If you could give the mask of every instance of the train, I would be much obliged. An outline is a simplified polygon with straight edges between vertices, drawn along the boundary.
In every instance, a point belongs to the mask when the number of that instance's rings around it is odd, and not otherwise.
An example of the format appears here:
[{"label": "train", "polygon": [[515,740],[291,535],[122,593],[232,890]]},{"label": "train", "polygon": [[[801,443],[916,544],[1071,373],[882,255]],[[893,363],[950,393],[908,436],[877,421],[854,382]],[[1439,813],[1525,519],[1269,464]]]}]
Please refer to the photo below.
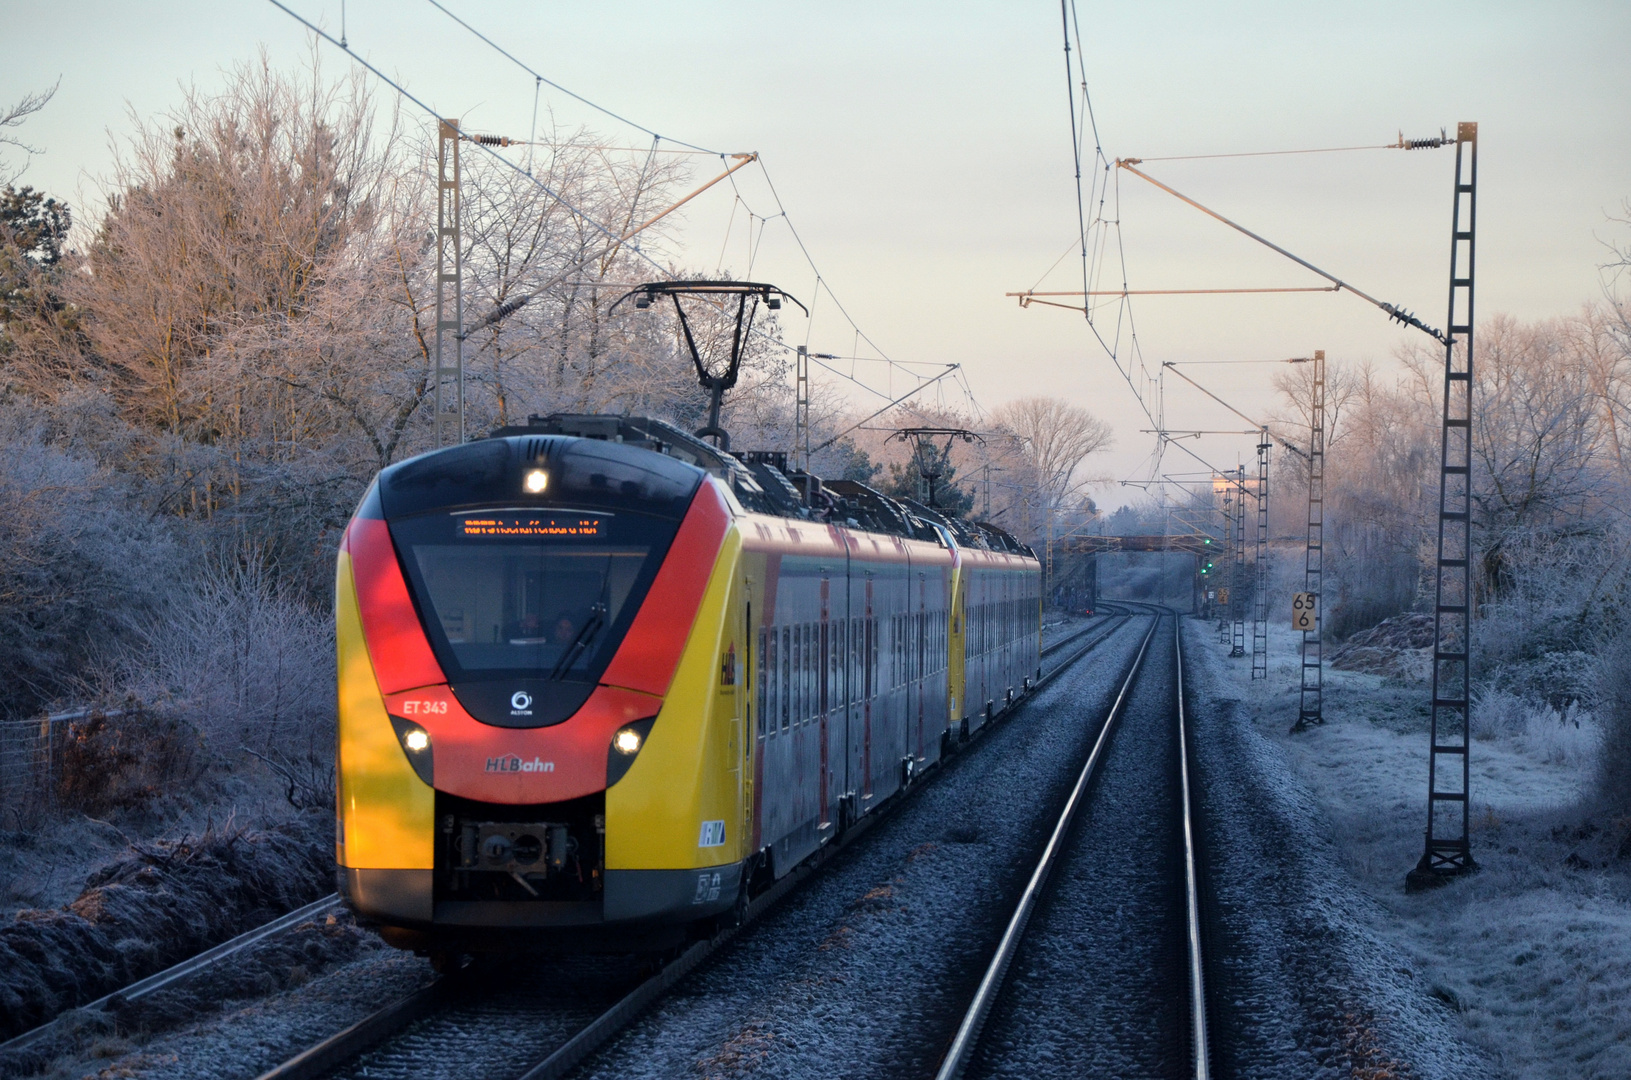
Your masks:
[{"label": "train", "polygon": [[403,461],[380,471],[344,530],[336,566],[337,709],[336,856],[339,892],[394,945],[441,957],[519,946],[626,950],[663,947],[742,916],[748,900],[909,788],[933,765],[1032,688],[1040,673],[1042,582],[1036,555],[1006,532],[848,481],[811,477],[774,452],[729,453],[660,419],[555,413]]}]

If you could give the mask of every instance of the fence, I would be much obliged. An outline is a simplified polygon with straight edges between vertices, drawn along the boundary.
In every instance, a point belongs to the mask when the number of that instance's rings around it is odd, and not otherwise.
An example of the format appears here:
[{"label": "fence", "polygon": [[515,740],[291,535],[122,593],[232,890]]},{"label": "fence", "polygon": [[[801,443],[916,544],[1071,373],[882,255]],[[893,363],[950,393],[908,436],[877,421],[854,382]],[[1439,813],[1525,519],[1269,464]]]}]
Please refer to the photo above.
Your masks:
[{"label": "fence", "polygon": [[[60,773],[64,747],[70,738],[71,725],[92,715],[93,710],[83,709],[28,720],[0,721],[0,828],[22,829],[34,824],[58,805],[62,779]],[[111,717],[119,714],[118,710],[104,714]]]},{"label": "fence", "polygon": [[0,829],[29,829],[57,812],[80,811],[96,814],[141,803],[158,794],[195,781],[211,761],[255,757],[273,788],[290,787],[289,799],[299,797],[312,805],[326,800],[333,783],[330,750],[333,744],[333,722],[310,718],[248,721],[237,718],[212,725],[207,735],[192,724],[136,707],[109,709],[83,708],[29,720],[0,721]]}]

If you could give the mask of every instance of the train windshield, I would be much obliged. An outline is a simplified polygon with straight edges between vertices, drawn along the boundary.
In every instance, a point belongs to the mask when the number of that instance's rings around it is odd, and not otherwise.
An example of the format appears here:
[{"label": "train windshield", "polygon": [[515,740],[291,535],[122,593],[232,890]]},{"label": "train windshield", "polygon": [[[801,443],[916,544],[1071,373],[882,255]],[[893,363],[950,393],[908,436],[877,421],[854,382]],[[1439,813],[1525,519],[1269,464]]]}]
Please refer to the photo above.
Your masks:
[{"label": "train windshield", "polygon": [[437,514],[392,524],[394,533],[438,653],[454,679],[522,675],[535,678],[593,682],[609,660],[673,535],[674,523],[633,514],[571,513],[553,514],[531,511]]}]

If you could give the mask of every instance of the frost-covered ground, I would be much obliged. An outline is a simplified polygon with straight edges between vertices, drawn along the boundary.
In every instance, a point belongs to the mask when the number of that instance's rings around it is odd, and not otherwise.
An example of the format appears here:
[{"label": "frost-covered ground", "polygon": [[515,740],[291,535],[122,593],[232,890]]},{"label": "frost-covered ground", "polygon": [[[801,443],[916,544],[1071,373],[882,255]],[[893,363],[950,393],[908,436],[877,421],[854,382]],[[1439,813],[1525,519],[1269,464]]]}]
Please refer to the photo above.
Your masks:
[{"label": "frost-covered ground", "polygon": [[[878,924],[912,923],[924,940],[945,945],[949,914],[958,914],[957,890],[943,887],[946,876],[993,904],[1000,898],[988,879],[1003,853],[1002,830],[1025,832],[1039,808],[1014,799],[1015,790],[1036,793],[1042,773],[1061,771],[1058,750],[1031,741],[1039,726],[1062,725],[1066,741],[1080,736],[1074,722],[1084,695],[1103,694],[1139,636],[1129,627],[1101,649],[1102,661],[1083,663],[1051,691],[1052,705],[1040,701],[983,739],[945,775],[772,914],[769,921],[804,926],[773,955],[748,943],[771,932],[756,926],[736,950],[736,965],[763,968],[755,992],[712,1002],[705,982],[731,966],[723,956],[684,984],[658,1012],[688,1012],[700,1001],[719,1029],[709,1032],[684,1023],[686,1044],[701,1038],[697,1062],[742,1058],[750,1063],[775,1046],[778,1069],[816,1076],[822,1068],[805,1060],[823,1039],[835,1038],[858,1058],[891,1060],[900,1053],[900,1037],[857,1038],[861,1024],[839,1025],[789,995],[789,987],[826,983],[843,999],[833,1009],[896,1021],[915,1007],[909,991],[892,995],[889,1009],[852,1000],[843,986],[856,964],[906,980],[920,961],[901,955],[901,933],[875,935]],[[59,1078],[90,1076],[221,1078],[252,1077],[406,993],[431,977],[425,960],[387,948],[343,917],[326,924],[312,924],[203,979],[123,1036],[88,1030],[69,1052],[46,1064],[41,1075]],[[467,1062],[459,1075],[500,1075],[533,1062],[524,1046],[507,1055]],[[693,1063],[673,1037],[660,1040],[665,1061],[685,1072]],[[985,770],[1004,766],[1024,772],[1025,783],[984,785]],[[1044,635],[1050,642],[1090,624],[1087,619],[1051,619]],[[394,1072],[371,1059],[355,1063],[366,1075],[419,1075],[419,1071]],[[969,927],[949,945],[979,954],[989,942],[969,940]],[[1008,817],[998,825],[982,817],[981,806],[1001,803]],[[976,963],[954,964],[960,979],[977,977]],[[999,933],[1001,920],[988,918],[975,935]],[[796,956],[814,949],[814,956],[785,964],[788,949]],[[812,975],[824,959],[831,972]],[[757,1032],[769,1041],[755,1050]],[[650,1075],[671,1075],[659,1064]],[[965,993],[960,983],[946,993]]]},{"label": "frost-covered ground", "polygon": [[[1251,684],[1248,660],[1229,660],[1208,629],[1193,623],[1192,640],[1218,678],[1221,693],[1239,697],[1242,714],[1311,797],[1334,844],[1335,866],[1364,901],[1351,907],[1358,935],[1388,951],[1406,989],[1423,987],[1450,1033],[1485,1059],[1487,1075],[1529,1078],[1631,1078],[1631,876],[1620,848],[1631,822],[1602,820],[1581,808],[1596,743],[1590,717],[1561,724],[1555,714],[1531,713],[1513,699],[1487,698],[1475,718],[1472,764],[1472,844],[1481,872],[1423,894],[1405,894],[1402,882],[1422,852],[1426,789],[1427,685],[1354,672],[1325,671],[1324,727],[1303,734],[1288,734],[1296,715],[1299,635],[1276,626],[1271,629],[1269,679]],[[1413,1010],[1413,997],[1396,986],[1378,989],[1385,1010]],[[1424,1018],[1395,1015],[1397,1023]]]}]

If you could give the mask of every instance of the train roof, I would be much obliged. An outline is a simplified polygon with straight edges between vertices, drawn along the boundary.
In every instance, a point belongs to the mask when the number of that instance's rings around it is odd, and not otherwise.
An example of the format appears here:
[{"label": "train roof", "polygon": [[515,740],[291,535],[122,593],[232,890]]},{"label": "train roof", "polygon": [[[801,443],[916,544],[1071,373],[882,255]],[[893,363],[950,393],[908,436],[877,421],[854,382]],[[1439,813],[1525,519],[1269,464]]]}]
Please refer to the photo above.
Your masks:
[{"label": "train roof", "polygon": [[938,540],[937,526],[946,530],[959,546],[1035,557],[1032,550],[1003,529],[985,522],[968,521],[910,499],[894,499],[859,481],[823,479],[789,467],[784,451],[726,452],[660,419],[640,416],[560,413],[529,417],[527,424],[496,428],[488,438],[555,435],[597,440],[658,453],[695,467],[725,482],[742,506],[753,513],[837,524],[889,535],[933,541]]}]

